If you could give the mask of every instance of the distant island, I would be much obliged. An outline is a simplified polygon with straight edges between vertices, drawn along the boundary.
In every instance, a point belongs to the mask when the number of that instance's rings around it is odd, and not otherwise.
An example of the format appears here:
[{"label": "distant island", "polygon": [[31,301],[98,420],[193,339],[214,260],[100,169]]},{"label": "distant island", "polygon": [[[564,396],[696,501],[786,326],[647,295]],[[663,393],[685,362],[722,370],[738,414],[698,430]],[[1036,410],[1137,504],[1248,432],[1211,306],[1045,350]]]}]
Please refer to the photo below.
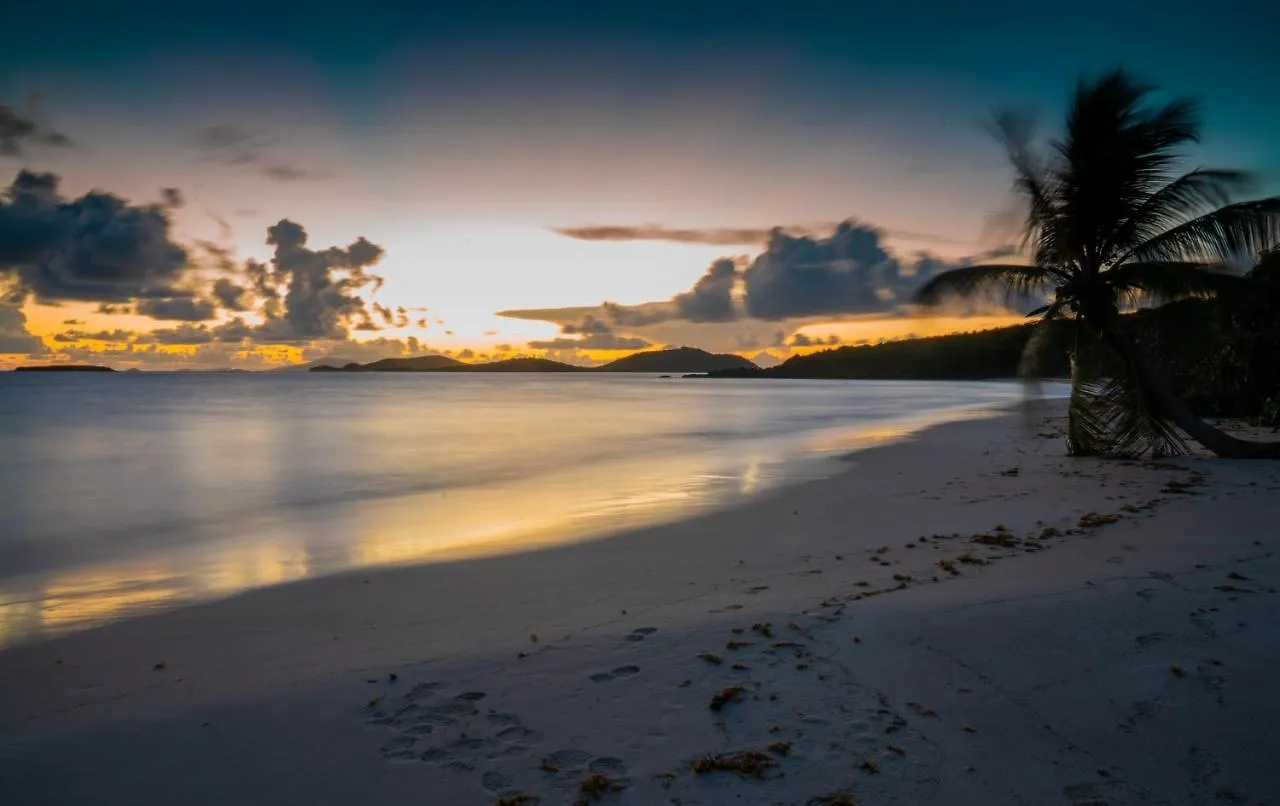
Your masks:
[{"label": "distant island", "polygon": [[390,358],[364,364],[348,363],[339,367],[324,365],[310,367],[310,372],[478,372],[483,373],[506,372],[576,372],[706,373],[721,370],[757,370],[756,365],[743,357],[731,354],[715,354],[696,348],[683,347],[672,349],[636,353],[597,367],[583,367],[541,358],[515,358],[491,362],[470,364],[440,355],[428,355],[409,358]]},{"label": "distant island", "polygon": [[17,367],[12,371],[19,372],[117,372],[112,368],[104,366],[88,365],[34,365]]}]

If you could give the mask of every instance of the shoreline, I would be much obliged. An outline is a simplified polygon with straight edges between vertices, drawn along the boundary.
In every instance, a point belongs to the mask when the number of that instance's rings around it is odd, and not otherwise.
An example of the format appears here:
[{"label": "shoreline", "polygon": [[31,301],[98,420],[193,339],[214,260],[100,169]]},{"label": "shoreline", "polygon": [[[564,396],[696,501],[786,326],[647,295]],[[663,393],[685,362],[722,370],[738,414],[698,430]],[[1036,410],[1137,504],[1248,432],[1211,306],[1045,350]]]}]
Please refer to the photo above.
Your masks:
[{"label": "shoreline", "polygon": [[[369,573],[385,568],[453,562],[593,541],[742,506],[782,489],[841,474],[849,458],[871,449],[909,439],[938,425],[1000,416],[1024,404],[990,403],[955,407],[926,414],[771,435],[769,442],[719,456],[719,464],[685,478],[662,478],[662,454],[601,455],[588,475],[577,467],[549,468],[534,478],[497,479],[485,485],[383,491],[343,500],[342,506],[369,510],[360,520],[378,524],[380,511],[391,524],[389,539],[361,542],[367,556],[347,559],[331,567],[283,568],[253,573],[242,565],[264,555],[278,558],[298,551],[280,540],[280,522],[322,530],[326,506],[319,504],[236,513],[238,521],[206,520],[193,524],[198,533],[223,533],[221,539],[172,540],[178,533],[141,533],[130,529],[97,538],[103,549],[123,543],[155,544],[151,552],[118,557],[102,554],[76,564],[13,577],[0,584],[0,650],[177,609],[220,601],[255,590],[349,573]],[[521,510],[521,519],[488,534],[484,518],[474,515],[503,503]],[[418,522],[408,513],[416,508],[431,511],[433,520]],[[449,518],[441,524],[441,500],[434,496],[449,496]],[[104,579],[147,581],[111,586]],[[597,478],[612,478],[613,484],[593,485]],[[745,456],[758,451],[763,458],[747,462]],[[406,532],[413,528],[431,536],[427,539]],[[317,551],[343,548],[318,544]],[[239,582],[227,584],[232,571]]]},{"label": "shoreline", "polygon": [[[605,803],[804,802],[844,791],[871,803],[970,802],[1267,802],[1280,788],[1264,761],[1280,741],[1262,732],[1280,704],[1268,681],[1280,651],[1268,638],[1280,568],[1265,543],[1280,510],[1280,470],[1273,465],[1184,459],[1159,464],[1067,460],[1045,421],[1024,429],[1017,415],[937,425],[908,440],[855,453],[845,472],[773,491],[736,507],[615,536],[515,555],[362,571],[306,580],[0,651],[0,782],[23,803],[65,803],[96,792],[95,802],[397,802],[410,795],[434,803],[488,803],[517,790],[568,803],[581,776],[598,771],[626,785]],[[790,741],[786,755],[770,752],[765,780],[688,771],[697,756],[765,747]],[[708,709],[709,698],[737,686],[719,712]]]}]

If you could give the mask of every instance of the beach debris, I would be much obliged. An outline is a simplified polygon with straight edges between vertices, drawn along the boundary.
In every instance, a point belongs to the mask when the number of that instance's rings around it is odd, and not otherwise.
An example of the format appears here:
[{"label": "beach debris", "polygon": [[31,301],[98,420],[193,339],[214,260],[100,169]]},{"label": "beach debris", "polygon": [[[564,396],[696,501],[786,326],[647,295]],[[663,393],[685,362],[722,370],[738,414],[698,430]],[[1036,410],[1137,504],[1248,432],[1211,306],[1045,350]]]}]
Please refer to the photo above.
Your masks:
[{"label": "beach debris", "polygon": [[704,652],[699,655],[699,658],[708,663],[714,665],[719,665],[724,662],[721,657],[711,652]]},{"label": "beach debris", "polygon": [[1081,529],[1093,528],[1118,522],[1121,518],[1117,515],[1105,514],[1101,514],[1094,512],[1089,512],[1079,518],[1077,525]]},{"label": "beach debris", "polygon": [[163,670],[167,668],[167,661],[158,661],[153,666],[153,670]]},{"label": "beach debris", "polygon": [[802,631],[804,629],[800,625],[795,622],[788,622],[787,627],[792,630],[798,631]]},{"label": "beach debris", "polygon": [[709,708],[714,711],[720,711],[728,704],[741,701],[746,690],[744,686],[735,684],[727,687],[714,695],[709,704]]},{"label": "beach debris", "polygon": [[887,750],[892,753],[899,756],[906,756],[906,751],[901,747],[893,744],[889,744],[885,746]]},{"label": "beach debris", "polygon": [[746,671],[749,667],[743,663],[739,662],[735,662],[731,665],[731,669],[738,671]]},{"label": "beach debris", "polygon": [[752,646],[755,642],[744,640],[731,640],[726,643],[726,649],[731,650],[736,650],[745,647]]},{"label": "beach debris", "polygon": [[901,582],[906,582],[911,581],[912,578],[909,575],[900,573],[895,573],[892,578],[896,581]]},{"label": "beach debris", "polygon": [[938,715],[935,710],[928,708],[917,702],[908,702],[907,706],[911,711],[917,715],[927,717],[937,717]]},{"label": "beach debris", "polygon": [[537,633],[531,633],[530,636],[530,641],[533,643],[537,643],[539,640]]},{"label": "beach debris", "polygon": [[1050,526],[1043,528],[1039,535],[1040,539],[1046,539],[1061,536],[1061,531],[1055,527]]},{"label": "beach debris", "polygon": [[1249,581],[1249,578],[1237,572],[1233,571],[1227,574],[1227,578],[1229,579],[1241,581]]},{"label": "beach debris", "polygon": [[808,803],[814,806],[859,806],[858,801],[852,796],[846,793],[829,793],[813,797]]},{"label": "beach debris", "polygon": [[691,770],[699,775],[715,772],[733,772],[745,778],[763,778],[767,770],[777,766],[777,762],[767,754],[751,750],[715,755],[707,755],[694,760],[691,765]]},{"label": "beach debris", "polygon": [[733,634],[741,634],[745,632],[745,629],[741,627],[735,627],[730,629]]},{"label": "beach debris", "polygon": [[382,700],[382,696],[377,696],[370,699],[367,704],[367,707],[372,708],[376,707]]},{"label": "beach debris", "polygon": [[541,801],[538,797],[521,792],[517,792],[506,795],[499,796],[495,802],[495,806],[533,806]]},{"label": "beach debris", "polygon": [[388,678],[389,682],[396,682],[398,679],[398,675],[395,672],[389,673]]},{"label": "beach debris", "polygon": [[879,774],[879,766],[873,759],[866,759],[858,766],[871,775]]},{"label": "beach debris", "polygon": [[560,767],[548,758],[543,758],[540,763],[539,767],[542,771],[550,773],[555,773],[560,771]]},{"label": "beach debris", "polygon": [[780,741],[769,744],[767,748],[770,753],[781,756],[787,756],[791,750],[792,742],[788,741]]},{"label": "beach debris", "polygon": [[969,733],[976,733],[978,728],[968,724],[962,725],[962,731]]},{"label": "beach debris", "polygon": [[1018,476],[1021,470],[1017,467],[1012,467],[1004,470],[1000,471],[1000,475],[1005,476]]},{"label": "beach debris", "polygon": [[688,687],[692,684],[692,680],[688,678],[681,680],[677,685],[678,688],[684,688]]},{"label": "beach debris", "polygon": [[937,561],[936,565],[940,568],[953,576],[961,575],[957,567],[954,560],[946,559]]},{"label": "beach debris", "polygon": [[577,804],[586,804],[592,801],[602,800],[606,793],[620,791],[625,788],[625,784],[602,773],[597,772],[589,774],[579,781],[579,790],[582,794],[578,800]]},{"label": "beach debris", "polygon": [[756,632],[767,638],[772,636],[772,626],[770,622],[758,622],[752,625],[751,629]]},{"label": "beach debris", "polygon": [[956,561],[964,564],[981,566],[989,563],[989,561],[979,556],[972,553],[965,553],[956,558]]},{"label": "beach debris", "polygon": [[775,724],[776,725],[771,725],[767,728],[767,732],[772,733],[778,733],[782,730],[780,726]]},{"label": "beach debris", "polygon": [[1171,665],[1169,670],[1172,675],[1177,678],[1184,678],[1186,673],[1183,669],[1176,665]]},{"label": "beach debris", "polygon": [[996,547],[1009,548],[1018,546],[1020,541],[1005,531],[998,531],[994,533],[983,533],[975,534],[970,538],[970,542]]}]

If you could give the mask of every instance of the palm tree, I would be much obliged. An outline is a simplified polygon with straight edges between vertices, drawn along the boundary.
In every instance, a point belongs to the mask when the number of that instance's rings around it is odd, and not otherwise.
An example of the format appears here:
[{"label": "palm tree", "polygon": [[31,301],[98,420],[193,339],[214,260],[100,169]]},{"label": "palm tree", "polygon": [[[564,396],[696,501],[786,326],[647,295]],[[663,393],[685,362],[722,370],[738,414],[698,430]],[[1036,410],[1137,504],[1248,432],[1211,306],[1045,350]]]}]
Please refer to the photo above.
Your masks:
[{"label": "palm tree", "polygon": [[[1073,97],[1063,136],[1040,151],[1033,146],[1029,118],[1006,113],[996,115],[997,131],[1015,171],[1014,190],[1026,205],[1022,250],[1030,255],[1030,265],[979,265],[951,270],[932,278],[916,292],[918,302],[934,306],[950,295],[969,296],[1003,289],[1008,303],[1033,299],[1046,303],[1027,314],[1042,319],[1041,332],[1056,320],[1066,320],[1075,332],[1067,450],[1074,455],[1169,455],[1186,449],[1180,430],[1221,457],[1280,457],[1280,444],[1258,444],[1234,438],[1196,417],[1170,386],[1157,366],[1145,360],[1126,333],[1121,313],[1143,302],[1161,303],[1189,297],[1207,297],[1242,279],[1229,273],[1232,262],[1254,256],[1280,242],[1280,197],[1237,203],[1232,198],[1250,184],[1250,176],[1239,171],[1198,169],[1179,175],[1180,147],[1199,141],[1199,122],[1194,104],[1186,99],[1150,106],[1151,88],[1118,68],[1092,81],[1081,79]],[[1044,340],[1032,337],[1028,351]]]}]

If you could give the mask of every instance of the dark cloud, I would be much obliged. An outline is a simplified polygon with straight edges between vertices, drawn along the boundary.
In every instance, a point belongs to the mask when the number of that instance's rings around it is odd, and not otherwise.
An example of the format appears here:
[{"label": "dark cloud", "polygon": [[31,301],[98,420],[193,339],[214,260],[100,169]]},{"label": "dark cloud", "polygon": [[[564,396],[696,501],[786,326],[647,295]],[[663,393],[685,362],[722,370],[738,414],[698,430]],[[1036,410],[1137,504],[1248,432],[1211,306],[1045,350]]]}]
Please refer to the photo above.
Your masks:
[{"label": "dark cloud", "polygon": [[779,230],[773,232],[765,249],[743,273],[747,311],[752,317],[771,320],[833,313],[866,313],[885,309],[893,297],[881,291],[897,281],[897,264],[881,244],[879,230],[849,221],[840,224],[830,237],[791,236]]},{"label": "dark cloud", "polygon": [[136,334],[122,329],[90,331],[72,329],[58,333],[53,336],[54,341],[61,343],[72,343],[80,341],[98,341],[116,343],[129,343]]},{"label": "dark cloud", "polygon": [[366,271],[383,257],[383,249],[361,237],[344,248],[308,249],[306,231],[299,225],[286,219],[269,228],[267,242],[275,248],[270,266],[250,261],[245,270],[266,300],[263,310],[264,320],[259,330],[259,339],[271,341],[291,341],[321,339],[346,340],[352,327],[366,328],[373,321],[369,306],[357,292],[367,287],[380,288],[383,279]]},{"label": "dark cloud", "polygon": [[[761,244],[767,242],[778,232],[794,236],[810,235],[837,227],[839,222],[825,222],[806,225],[777,226],[768,228],[744,227],[677,228],[654,224],[640,225],[593,225],[574,227],[553,228],[554,232],[579,240],[596,241],[656,241],[727,246]],[[972,245],[971,242],[939,235],[905,230],[880,230],[884,235],[913,241],[954,245]]]},{"label": "dark cloud", "polygon": [[822,346],[832,346],[840,344],[839,336],[832,334],[826,337],[811,337],[797,331],[791,338],[788,346],[797,347]]},{"label": "dark cloud", "polygon": [[222,276],[213,283],[212,292],[221,307],[227,310],[239,312],[248,310],[252,298],[252,294],[249,288],[240,285],[228,278]]},{"label": "dark cloud", "polygon": [[185,205],[185,200],[179,188],[163,188],[161,191],[162,202],[163,206],[174,209],[180,208]]},{"label": "dark cloud", "polygon": [[61,321],[63,325],[72,326],[76,326],[83,325],[86,323],[82,320],[76,319],[69,319]]},{"label": "dark cloud", "polygon": [[197,131],[190,139],[192,145],[196,148],[212,152],[223,152],[248,149],[256,152],[256,145],[263,141],[259,135],[233,124],[212,124]]},{"label": "dark cloud", "polygon": [[[275,160],[268,160],[267,151],[276,143],[274,139],[263,134],[232,124],[223,123],[209,126],[198,131],[189,138],[188,144],[201,153],[201,160],[234,167],[252,167],[268,179],[285,182],[308,181],[323,179],[324,175]],[[243,210],[236,214],[244,214]]]},{"label": "dark cloud", "polygon": [[260,172],[268,178],[283,182],[316,181],[326,178],[322,174],[306,170],[295,166],[284,164],[273,164],[264,166]]},{"label": "dark cloud", "polygon": [[58,193],[58,176],[47,173],[36,173],[20,171],[0,201],[0,280],[9,279],[23,292],[43,302],[70,300],[118,303],[140,298],[175,298],[191,295],[183,286],[189,259],[186,250],[171,239],[169,212],[163,205],[135,205],[108,193],[93,191],[75,199],[65,199]]},{"label": "dark cloud", "polygon": [[561,333],[575,338],[558,337],[554,339],[528,342],[528,346],[533,349],[554,351],[569,350],[618,350],[639,349],[653,345],[649,341],[641,338],[621,336],[615,333],[611,325],[592,315],[587,315],[581,321],[562,324]]},{"label": "dark cloud", "polygon": [[691,291],[676,296],[673,300],[678,318],[694,322],[716,322],[731,321],[737,317],[732,294],[738,279],[737,267],[733,259],[723,258],[714,262],[707,272],[695,284]]},{"label": "dark cloud", "polygon": [[0,305],[0,354],[34,354],[45,353],[47,349],[42,340],[26,329],[26,317],[21,308],[11,305]]},{"label": "dark cloud", "polygon": [[730,246],[761,243],[768,238],[771,230],[759,228],[673,228],[660,225],[594,225],[577,227],[553,228],[555,232],[578,240],[599,241],[626,241],[647,240]]},{"label": "dark cloud", "polygon": [[28,146],[40,146],[56,148],[69,148],[74,146],[73,141],[64,134],[42,126],[29,117],[23,115],[9,105],[0,105],[0,156],[11,157],[21,157]]},{"label": "dark cloud", "polygon": [[210,300],[188,297],[175,297],[170,298],[142,299],[135,306],[135,312],[140,315],[160,320],[201,321],[211,320],[217,317],[217,306]]},{"label": "dark cloud", "polygon": [[[624,327],[639,327],[668,321],[675,317],[672,307],[669,303],[649,303],[633,306],[626,306],[611,302],[605,302],[600,306],[614,325]],[[507,315],[506,311],[498,315]]]},{"label": "dark cloud", "polygon": [[393,308],[374,302],[371,307],[373,312],[385,327],[400,328],[408,327],[410,321],[408,313],[405,307],[400,306]]}]

